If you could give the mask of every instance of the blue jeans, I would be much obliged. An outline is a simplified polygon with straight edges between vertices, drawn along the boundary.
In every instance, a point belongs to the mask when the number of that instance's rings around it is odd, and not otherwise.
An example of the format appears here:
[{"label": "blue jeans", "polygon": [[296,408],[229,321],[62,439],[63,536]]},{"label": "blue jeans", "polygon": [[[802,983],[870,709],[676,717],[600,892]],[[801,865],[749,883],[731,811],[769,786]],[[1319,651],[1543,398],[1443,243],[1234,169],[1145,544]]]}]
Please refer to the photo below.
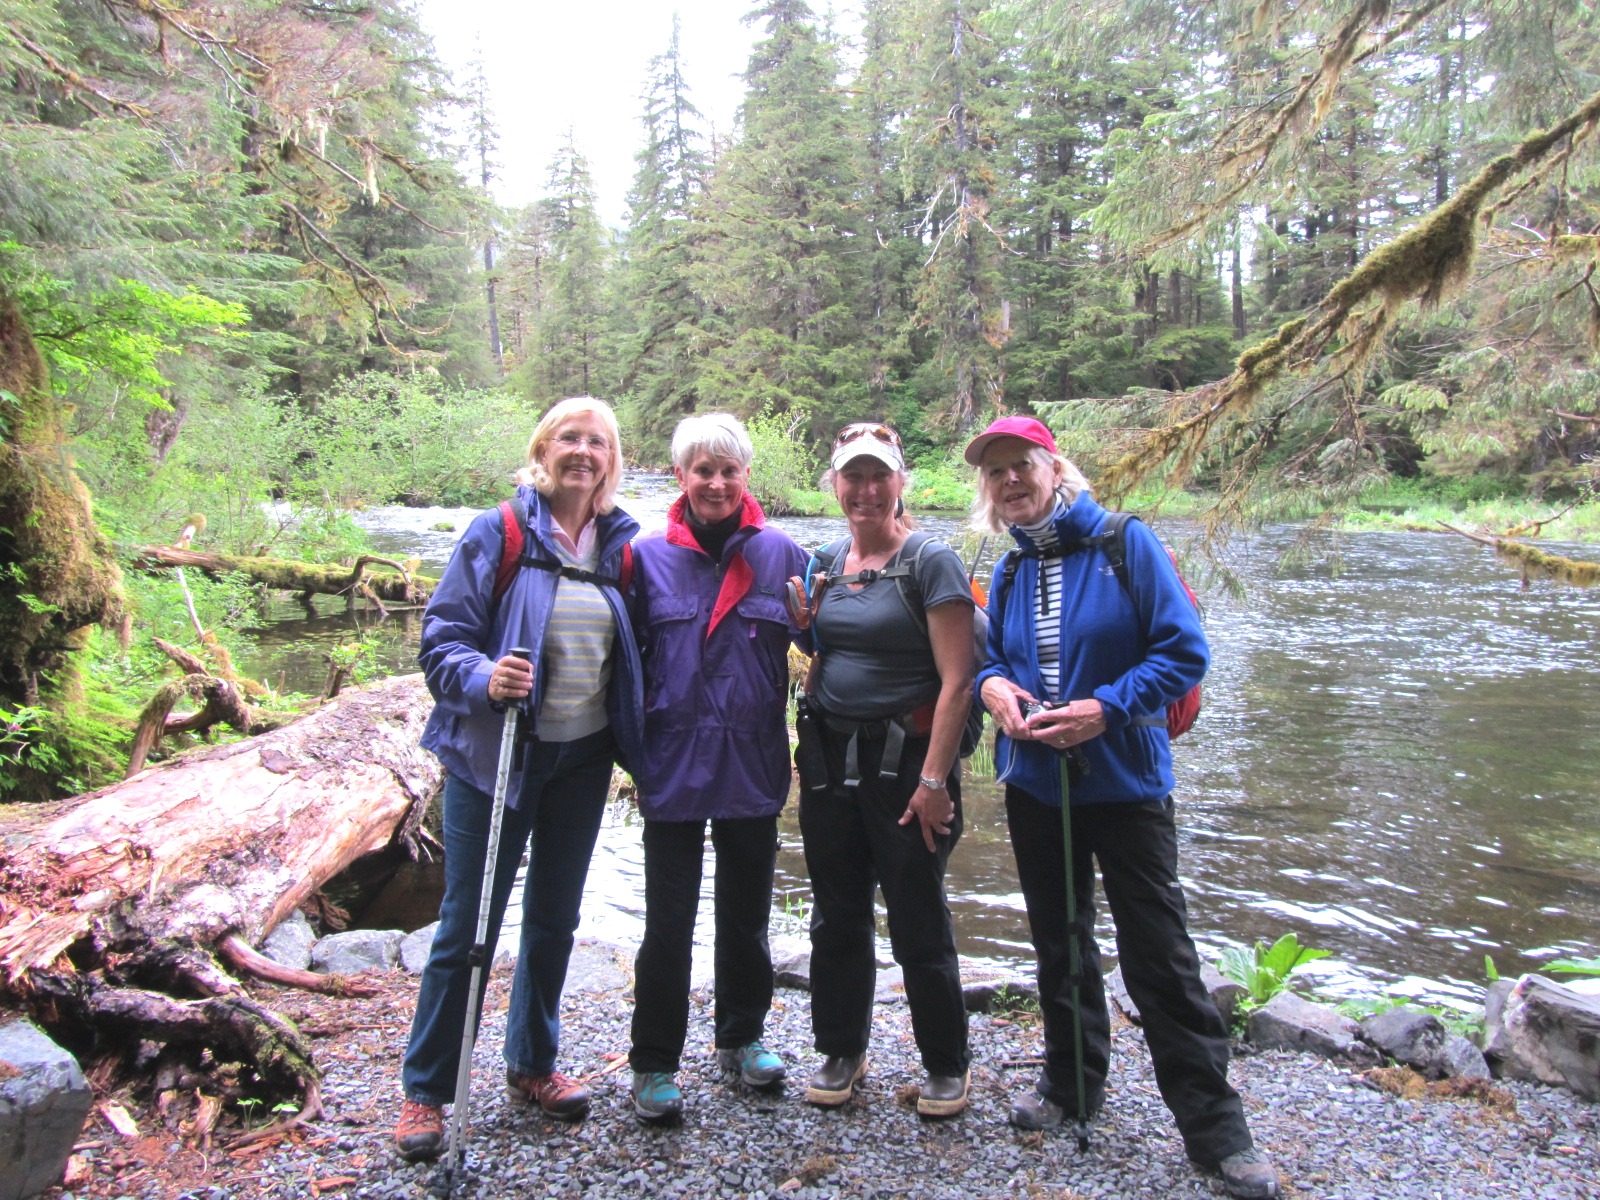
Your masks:
[{"label": "blue jeans", "polygon": [[[517,807],[506,806],[494,874],[485,952],[490,963],[523,851],[532,841],[524,888],[520,943],[503,1051],[508,1068],[521,1075],[544,1075],[553,1071],[559,1042],[559,1004],[588,868],[604,809],[616,749],[610,729],[568,742],[533,742],[527,753]],[[445,888],[437,931],[424,972],[401,1076],[407,1099],[440,1106],[453,1101],[472,970],[467,958],[474,942],[485,864],[492,798],[454,776],[447,776],[444,791]],[[481,1018],[482,992],[474,1022]]]}]

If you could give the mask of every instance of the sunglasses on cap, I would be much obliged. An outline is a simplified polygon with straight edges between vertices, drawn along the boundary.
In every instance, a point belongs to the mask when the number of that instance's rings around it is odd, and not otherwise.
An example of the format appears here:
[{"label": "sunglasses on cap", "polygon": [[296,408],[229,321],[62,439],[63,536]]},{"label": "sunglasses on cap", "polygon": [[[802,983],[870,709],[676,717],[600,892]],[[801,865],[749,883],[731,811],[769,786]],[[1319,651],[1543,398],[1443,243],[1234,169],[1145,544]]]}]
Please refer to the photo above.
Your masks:
[{"label": "sunglasses on cap", "polygon": [[880,423],[860,422],[848,425],[841,430],[832,445],[835,450],[863,437],[868,437],[888,443],[898,448],[902,446],[898,434],[888,426]]}]

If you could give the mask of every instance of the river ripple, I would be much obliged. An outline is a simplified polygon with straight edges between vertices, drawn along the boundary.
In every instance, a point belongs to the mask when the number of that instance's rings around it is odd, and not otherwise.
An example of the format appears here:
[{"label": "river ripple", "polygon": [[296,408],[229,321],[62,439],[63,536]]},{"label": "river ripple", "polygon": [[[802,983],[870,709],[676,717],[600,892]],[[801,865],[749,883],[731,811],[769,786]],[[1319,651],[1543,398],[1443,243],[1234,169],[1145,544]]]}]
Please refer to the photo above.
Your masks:
[{"label": "river ripple", "polygon": [[[1202,589],[1213,659],[1199,724],[1176,746],[1183,874],[1196,940],[1207,958],[1224,947],[1290,932],[1336,956],[1315,966],[1321,986],[1346,994],[1396,993],[1463,1005],[1477,1000],[1487,954],[1507,974],[1560,954],[1595,955],[1600,924],[1600,853],[1595,782],[1600,772],[1600,724],[1592,710],[1600,652],[1600,591],[1521,581],[1472,542],[1446,535],[1383,533],[1344,534],[1302,567],[1278,568],[1299,531],[1279,527],[1236,543],[1228,562],[1246,587],[1242,598]],[[1024,964],[1029,958],[1026,925],[996,787],[970,783],[966,834],[951,861],[948,888],[963,953],[999,962]],[[641,934],[642,856],[636,815],[621,806],[609,815],[591,871],[581,934],[630,942]],[[351,623],[372,618],[338,614],[303,623],[286,606],[263,640],[262,674],[287,671],[306,689],[320,683],[320,646],[350,638]],[[382,549],[441,568],[458,533],[432,530],[443,521],[464,529],[470,510],[383,508],[358,516]],[[792,805],[783,818],[777,904],[800,930],[808,894]],[[633,476],[622,503],[648,528],[660,526],[675,489],[661,477]],[[416,620],[391,619],[388,663],[397,670],[414,664]],[[806,546],[842,533],[841,519],[776,520]],[[1115,955],[1112,929],[1103,912],[1098,931],[1107,955]],[[924,521],[938,533],[956,530],[945,514]],[[709,942],[709,880],[699,940]],[[1162,534],[1181,542],[1182,525],[1161,521]],[[409,871],[397,890],[416,891],[420,881]]]}]

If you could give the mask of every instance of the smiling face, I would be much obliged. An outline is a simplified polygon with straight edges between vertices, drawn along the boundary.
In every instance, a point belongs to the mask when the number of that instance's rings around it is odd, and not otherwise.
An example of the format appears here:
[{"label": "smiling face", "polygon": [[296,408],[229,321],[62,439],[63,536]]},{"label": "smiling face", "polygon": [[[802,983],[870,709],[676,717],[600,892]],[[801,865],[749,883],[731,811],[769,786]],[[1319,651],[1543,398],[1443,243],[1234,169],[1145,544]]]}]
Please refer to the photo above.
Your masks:
[{"label": "smiling face", "polygon": [[984,449],[981,462],[983,482],[996,513],[1009,525],[1031,525],[1043,520],[1054,508],[1056,487],[1062,482],[1063,474],[1060,464],[1052,460],[1048,466],[1042,464],[1031,454],[1038,449],[1035,444],[1021,438],[1006,437],[997,439]]},{"label": "smiling face", "polygon": [[674,467],[674,473],[695,518],[703,524],[711,524],[727,519],[741,508],[750,473],[750,467],[743,465],[736,459],[701,451],[694,456],[687,468]]},{"label": "smiling face", "polygon": [[842,510],[852,527],[886,525],[894,520],[896,507],[904,486],[904,477],[877,457],[859,456],[847,462],[835,472],[834,481],[836,496]]},{"label": "smiling face", "polygon": [[604,484],[612,453],[608,428],[596,412],[578,411],[562,421],[538,452],[538,460],[550,478],[554,492],[570,499],[591,500]]}]

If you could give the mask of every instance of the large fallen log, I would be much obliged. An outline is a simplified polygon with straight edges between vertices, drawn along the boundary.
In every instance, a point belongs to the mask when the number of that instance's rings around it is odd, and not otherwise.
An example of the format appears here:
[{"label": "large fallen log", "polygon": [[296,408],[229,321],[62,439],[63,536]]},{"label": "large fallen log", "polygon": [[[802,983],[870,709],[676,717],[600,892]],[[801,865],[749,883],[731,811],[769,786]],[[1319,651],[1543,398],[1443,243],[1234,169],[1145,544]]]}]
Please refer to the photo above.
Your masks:
[{"label": "large fallen log", "polygon": [[[192,567],[213,576],[239,572],[269,588],[293,592],[351,596],[365,593],[379,600],[413,604],[425,604],[438,580],[411,571],[406,565],[374,556],[362,556],[353,567],[331,564],[318,564],[263,557],[233,556],[172,546],[147,546],[138,550],[131,565],[142,571]],[[375,565],[388,566],[391,570],[368,573],[368,567]]]},{"label": "large fallen log", "polygon": [[413,835],[440,778],[437,763],[417,743],[432,702],[415,674],[349,692],[296,722],[257,737],[181,756],[91,794],[32,829],[10,835],[0,849],[0,994],[71,1037],[92,1029],[101,1051],[145,1039],[230,1044],[249,1059],[261,1082],[282,1091],[294,1079],[308,1105],[315,1103],[315,1071],[292,1026],[247,998],[209,952],[231,938],[254,944],[355,859]]}]

